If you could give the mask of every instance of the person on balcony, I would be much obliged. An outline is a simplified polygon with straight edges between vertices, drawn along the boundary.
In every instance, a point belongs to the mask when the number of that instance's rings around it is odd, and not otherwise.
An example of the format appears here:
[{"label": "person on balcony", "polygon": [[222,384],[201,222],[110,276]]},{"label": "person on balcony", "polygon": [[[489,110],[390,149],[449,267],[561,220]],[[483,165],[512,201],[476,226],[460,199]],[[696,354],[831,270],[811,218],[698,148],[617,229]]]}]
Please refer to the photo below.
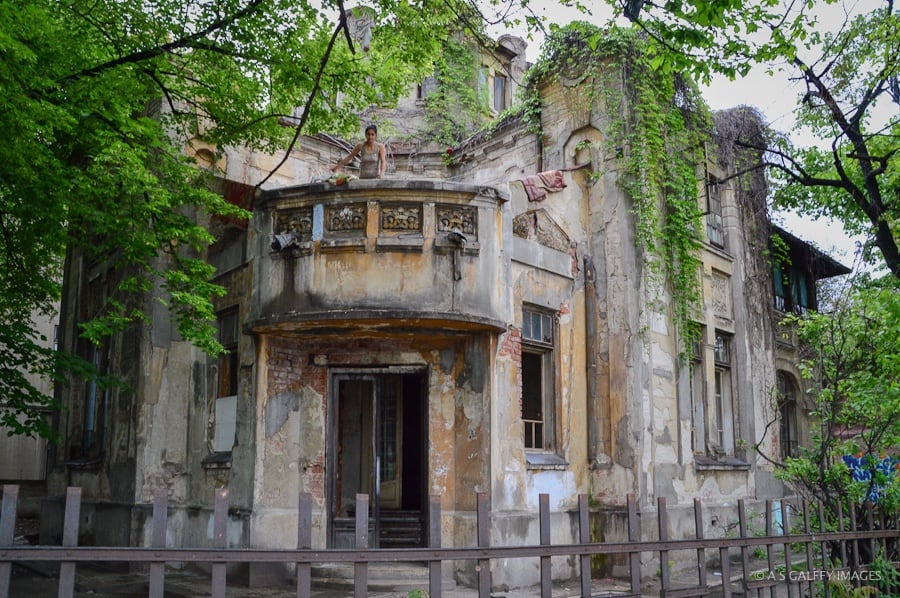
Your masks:
[{"label": "person on balcony", "polygon": [[357,144],[349,154],[330,169],[334,172],[339,170],[356,156],[360,156],[359,178],[363,179],[372,178],[384,178],[386,166],[386,152],[384,144],[377,141],[377,125],[371,124],[365,128],[365,141]]}]

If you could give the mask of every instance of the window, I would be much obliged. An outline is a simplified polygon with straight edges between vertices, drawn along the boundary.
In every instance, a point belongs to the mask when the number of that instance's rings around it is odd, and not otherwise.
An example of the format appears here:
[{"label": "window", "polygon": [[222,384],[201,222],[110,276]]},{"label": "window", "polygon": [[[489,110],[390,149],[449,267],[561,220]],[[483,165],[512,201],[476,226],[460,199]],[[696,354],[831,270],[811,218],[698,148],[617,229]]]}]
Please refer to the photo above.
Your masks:
[{"label": "window", "polygon": [[239,322],[237,309],[231,309],[219,314],[218,321],[218,339],[226,351],[219,356],[217,366],[217,379],[213,441],[213,450],[218,453],[231,452],[234,445],[236,426],[236,413],[238,385],[238,344]]},{"label": "window", "polygon": [[810,292],[810,288],[815,288],[810,283],[810,279],[806,273],[790,265],[784,265],[776,263],[773,268],[773,275],[775,308],[784,313],[792,313],[796,315],[806,315],[810,309],[815,307],[812,300],[814,294]]},{"label": "window", "polygon": [[554,390],[553,370],[554,328],[552,316],[547,313],[529,309],[523,309],[522,346],[522,397],[521,402],[525,449],[548,450],[553,449],[554,433]]},{"label": "window", "polygon": [[707,234],[710,244],[724,249],[725,242],[721,201],[720,194],[720,185],[718,181],[710,177],[706,184],[707,194],[707,210],[706,214],[707,230]]},{"label": "window", "polygon": [[725,454],[731,454],[734,448],[732,411],[733,407],[732,394],[731,360],[732,346],[732,337],[717,331],[714,346],[714,395],[712,404],[708,405],[711,411],[709,422],[711,426],[709,442],[714,453]]},{"label": "window", "polygon": [[706,453],[706,429],[705,384],[704,348],[702,339],[706,337],[702,331],[700,337],[693,343],[689,375],[690,393],[692,420],[692,448],[695,453]]},{"label": "window", "polygon": [[508,107],[507,96],[507,76],[496,73],[494,74],[493,95],[493,107],[496,112],[501,112]]},{"label": "window", "polygon": [[798,420],[796,387],[791,376],[787,372],[779,371],[776,376],[777,388],[777,404],[779,419],[780,440],[781,454],[782,458],[798,456]]},{"label": "window", "polygon": [[[74,460],[85,461],[99,459],[104,451],[109,402],[109,390],[101,381],[110,373],[109,352],[109,341],[105,340],[97,344],[81,338],[77,341],[80,346],[79,353],[87,361],[92,364],[94,371],[85,381],[82,402],[80,446],[73,444],[71,456]],[[106,277],[101,274],[93,279],[89,284],[85,309],[82,316],[83,322],[102,313],[107,300]]]}]

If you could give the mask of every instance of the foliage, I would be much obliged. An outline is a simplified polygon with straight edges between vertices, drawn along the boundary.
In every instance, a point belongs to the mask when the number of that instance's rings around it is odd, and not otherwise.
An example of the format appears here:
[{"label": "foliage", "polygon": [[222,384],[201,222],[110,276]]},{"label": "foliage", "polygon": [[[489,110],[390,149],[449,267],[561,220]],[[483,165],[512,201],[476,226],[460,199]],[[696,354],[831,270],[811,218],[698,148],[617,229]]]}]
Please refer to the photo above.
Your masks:
[{"label": "foliage", "polygon": [[[601,30],[584,22],[576,22],[555,30],[546,40],[541,56],[527,75],[525,95],[522,100],[524,116],[533,130],[540,126],[540,103],[537,86],[551,78],[591,76],[596,80],[590,88],[603,90],[608,119],[604,154],[617,157],[624,176],[618,177],[619,184],[633,201],[637,244],[652,257],[647,263],[658,284],[663,281],[671,285],[676,324],[686,349],[699,331],[692,318],[692,308],[700,303],[699,260],[701,220],[698,192],[705,163],[704,144],[712,127],[709,114],[696,89],[684,78],[655,70],[653,62],[657,51],[653,43],[626,29]],[[585,65],[598,65],[595,72],[587,73]],[[623,91],[621,84],[622,71],[628,83]]]},{"label": "foliage", "polygon": [[835,32],[819,22],[823,4],[840,4],[836,1],[785,3],[775,0],[758,0],[748,3],[731,0],[683,0],[655,3],[627,0],[607,0],[620,11],[629,14],[637,26],[672,52],[659,52],[655,65],[667,72],[688,71],[708,81],[714,72],[732,78],[746,74],[753,65],[761,65],[801,84],[797,127],[811,131],[819,140],[815,147],[796,146],[783,134],[765,147],[746,139],[747,145],[769,151],[758,166],[767,168],[777,183],[776,206],[812,217],[824,216],[841,221],[850,234],[865,234],[870,242],[866,256],[872,264],[881,258],[894,275],[900,277],[900,251],[897,243],[900,188],[900,56],[900,19],[891,0],[833,7],[847,18]]},{"label": "foliage", "polygon": [[[162,1],[143,3],[19,0],[0,2],[0,123],[5,133],[0,140],[0,372],[2,423],[18,433],[47,433],[46,427],[22,409],[49,403],[19,370],[63,380],[62,372],[73,367],[73,357],[54,354],[25,325],[35,312],[49,313],[60,296],[62,262],[67,246],[124,274],[93,322],[86,322],[81,332],[94,343],[143,316],[150,307],[133,299],[149,291],[170,308],[181,336],[212,354],[220,350],[212,324],[212,298],[222,290],[208,281],[213,270],[200,259],[212,238],[202,225],[204,215],[246,217],[245,213],[208,189],[209,174],[185,155],[185,145],[198,141],[218,149],[237,144],[267,152],[284,151],[300,132],[357,130],[357,115],[365,106],[392,101],[431,69],[452,18],[452,2],[375,0],[369,3],[374,17],[372,43],[366,48],[345,33],[342,3],[287,0]],[[282,125],[302,107],[295,129]]]},{"label": "foliage", "polygon": [[[812,443],[802,448],[798,457],[786,459],[778,473],[803,496],[822,501],[831,518],[837,515],[839,507],[846,514],[851,503],[858,505],[873,498],[889,513],[900,513],[900,472],[884,467],[884,457],[895,456],[900,442],[900,288],[892,276],[880,281],[860,281],[836,304],[831,314],[814,313],[802,318],[791,318],[808,350],[802,365],[813,402],[812,414],[817,425],[811,430]],[[846,456],[857,456],[856,471],[848,469]]]}]

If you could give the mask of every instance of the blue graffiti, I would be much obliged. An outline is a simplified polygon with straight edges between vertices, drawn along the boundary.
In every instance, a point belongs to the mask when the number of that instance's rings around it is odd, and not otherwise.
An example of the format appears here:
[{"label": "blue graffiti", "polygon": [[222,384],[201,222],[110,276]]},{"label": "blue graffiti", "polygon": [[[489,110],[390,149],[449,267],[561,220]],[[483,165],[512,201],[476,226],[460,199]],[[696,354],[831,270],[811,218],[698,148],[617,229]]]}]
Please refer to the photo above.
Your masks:
[{"label": "blue graffiti", "polygon": [[[853,481],[871,483],[873,479],[873,474],[883,474],[883,479],[890,482],[897,478],[900,467],[900,457],[883,457],[879,459],[871,456],[863,454],[858,456],[846,455],[842,457],[845,464],[850,470]],[[876,483],[872,485],[867,498],[871,502],[878,502],[884,492],[884,484]]]}]

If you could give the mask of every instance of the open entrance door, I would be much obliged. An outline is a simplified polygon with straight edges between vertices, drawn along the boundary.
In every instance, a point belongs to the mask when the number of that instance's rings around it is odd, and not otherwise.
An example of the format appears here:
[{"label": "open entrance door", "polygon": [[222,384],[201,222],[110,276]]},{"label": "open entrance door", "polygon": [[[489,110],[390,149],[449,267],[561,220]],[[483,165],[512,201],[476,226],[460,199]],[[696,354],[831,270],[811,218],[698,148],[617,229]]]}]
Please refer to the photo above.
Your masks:
[{"label": "open entrance door", "polygon": [[354,546],[356,494],[369,494],[370,547],[413,547],[425,545],[425,535],[426,433],[427,427],[425,418],[427,398],[424,372],[408,373],[359,373],[337,374],[333,375],[329,465],[333,474],[330,479],[330,539],[333,548],[349,548]]}]

